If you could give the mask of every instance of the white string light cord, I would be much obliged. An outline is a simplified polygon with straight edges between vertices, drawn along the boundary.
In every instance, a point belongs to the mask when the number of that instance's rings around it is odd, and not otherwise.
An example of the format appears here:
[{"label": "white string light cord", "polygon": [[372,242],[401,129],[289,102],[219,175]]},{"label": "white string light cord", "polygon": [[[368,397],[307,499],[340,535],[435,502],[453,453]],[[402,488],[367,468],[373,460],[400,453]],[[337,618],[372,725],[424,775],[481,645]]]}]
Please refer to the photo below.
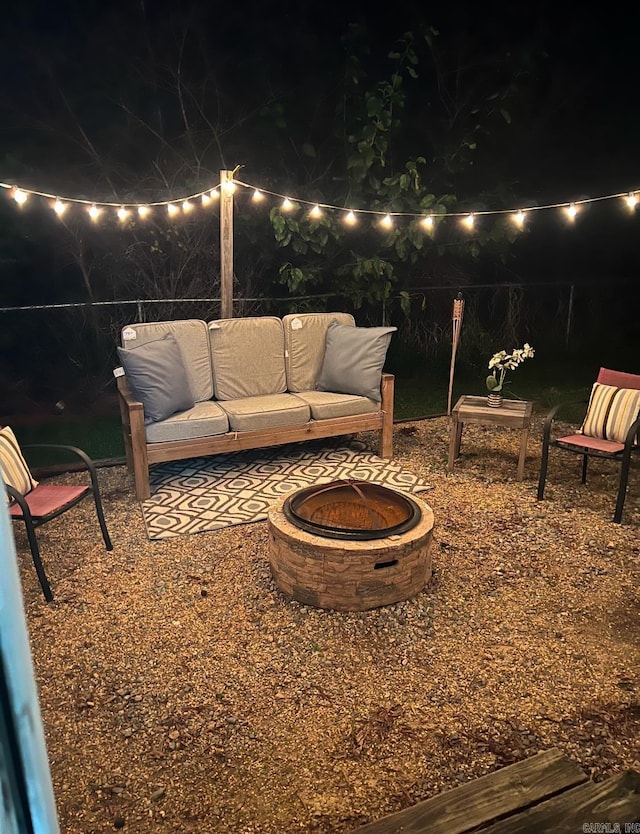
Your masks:
[{"label": "white string light cord", "polygon": [[62,216],[70,206],[77,205],[86,210],[90,218],[96,223],[105,212],[112,212],[122,223],[136,215],[142,220],[151,216],[153,212],[162,209],[171,217],[188,214],[198,206],[206,208],[219,199],[221,187],[232,193],[239,187],[252,192],[252,200],[258,203],[269,197],[280,201],[280,211],[287,213],[303,208],[312,219],[318,219],[327,211],[340,213],[345,224],[355,227],[360,216],[373,216],[383,229],[391,229],[396,219],[416,220],[428,231],[432,231],[437,221],[446,218],[456,219],[471,232],[478,217],[507,215],[520,228],[524,227],[528,214],[543,210],[562,210],[570,221],[575,220],[581,208],[588,204],[610,200],[623,200],[630,211],[634,211],[640,199],[640,190],[635,190],[565,202],[561,202],[518,209],[484,210],[472,212],[441,212],[425,213],[382,211],[344,207],[295,198],[231,178],[224,183],[197,193],[176,199],[141,203],[122,203],[61,196],[12,184],[0,182],[0,188],[7,190],[16,203],[23,206],[32,195],[46,200],[57,215]]},{"label": "white string light cord", "polygon": [[[41,198],[48,202],[55,213],[60,217],[67,211],[70,206],[77,205],[84,208],[95,223],[106,211],[114,212],[117,218],[122,222],[128,219],[135,213],[142,219],[149,217],[155,209],[161,208],[165,210],[170,217],[191,212],[199,204],[205,207],[211,204],[220,197],[219,185],[209,189],[177,199],[142,203],[125,203],[82,199],[84,198],[65,197],[16,185],[0,182],[0,188],[7,189],[10,195],[18,205],[23,205],[33,196]],[[228,185],[234,185],[231,181]]]}]

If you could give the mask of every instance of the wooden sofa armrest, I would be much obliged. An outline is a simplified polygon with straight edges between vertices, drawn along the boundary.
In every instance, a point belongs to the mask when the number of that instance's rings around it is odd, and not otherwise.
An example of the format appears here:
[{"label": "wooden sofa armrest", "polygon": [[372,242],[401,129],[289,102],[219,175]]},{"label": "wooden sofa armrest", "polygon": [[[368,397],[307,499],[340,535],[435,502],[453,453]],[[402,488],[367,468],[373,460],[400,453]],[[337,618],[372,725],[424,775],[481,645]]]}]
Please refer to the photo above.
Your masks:
[{"label": "wooden sofa armrest", "polygon": [[143,410],[143,404],[137,400],[134,397],[127,379],[125,375],[116,377],[116,381],[118,393],[121,403],[125,405],[128,411]]},{"label": "wooden sofa armrest", "polygon": [[128,382],[125,376],[120,376],[116,379],[123,430],[127,467],[137,478],[141,476],[148,480],[148,461],[146,435],[144,421],[144,408],[142,403],[135,399]]},{"label": "wooden sofa armrest", "polygon": [[393,456],[393,431],[394,409],[394,401],[395,379],[394,375],[387,373],[383,373],[381,383],[381,410],[383,413],[383,424],[380,436],[379,451],[379,456],[384,459],[391,459]]}]

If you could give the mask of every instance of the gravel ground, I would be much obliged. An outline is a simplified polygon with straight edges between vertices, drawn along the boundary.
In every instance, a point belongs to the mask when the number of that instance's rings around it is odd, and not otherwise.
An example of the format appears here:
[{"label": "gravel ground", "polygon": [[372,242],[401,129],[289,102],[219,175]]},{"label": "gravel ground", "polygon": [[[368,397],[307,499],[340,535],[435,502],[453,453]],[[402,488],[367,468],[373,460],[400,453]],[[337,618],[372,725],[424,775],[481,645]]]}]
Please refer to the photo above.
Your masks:
[{"label": "gravel ground", "polygon": [[415,599],[365,613],[339,613],[309,608],[281,597],[270,575],[266,521],[162,542],[150,542],[125,468],[100,469],[107,520],[114,543],[113,553],[105,553],[90,503],[39,530],[43,556],[57,601],[45,605],[20,527],[16,531],[30,635],[61,828],[64,834],[97,834],[108,831],[285,834],[289,832],[351,832],[357,826],[555,745],[598,781],[629,766],[640,770],[640,700],[638,604],[640,470],[633,467],[623,525],[612,524],[617,468],[597,461],[587,488],[579,483],[579,461],[567,455],[552,455],[545,502],[535,500],[542,423],[536,417],[523,484],[515,481],[518,435],[506,429],[468,427],[463,438],[463,455],[451,476],[445,477],[449,422],[439,418],[395,426],[396,460],[434,485],[423,497],[435,511],[432,582]]}]

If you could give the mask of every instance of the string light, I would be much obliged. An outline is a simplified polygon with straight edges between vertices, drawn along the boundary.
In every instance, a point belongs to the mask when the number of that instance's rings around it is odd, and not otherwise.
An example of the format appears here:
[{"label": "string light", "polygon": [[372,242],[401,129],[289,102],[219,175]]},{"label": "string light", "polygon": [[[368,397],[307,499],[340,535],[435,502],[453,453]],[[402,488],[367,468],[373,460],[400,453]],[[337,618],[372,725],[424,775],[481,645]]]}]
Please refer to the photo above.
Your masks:
[{"label": "string light", "polygon": [[344,222],[348,225],[352,226],[356,224],[357,223],[357,219],[355,214],[351,209],[346,215],[344,218]]},{"label": "string light", "polygon": [[367,209],[349,210],[339,206],[317,203],[280,194],[232,178],[217,186],[182,198],[145,203],[132,203],[125,205],[109,201],[98,201],[51,194],[17,185],[0,182],[0,188],[7,189],[12,199],[22,207],[31,196],[45,198],[56,215],[60,217],[74,205],[82,205],[94,223],[105,211],[110,212],[122,222],[135,212],[141,220],[150,215],[154,207],[164,207],[170,217],[174,217],[181,211],[187,215],[196,208],[196,202],[204,207],[220,197],[220,188],[227,195],[232,195],[239,188],[251,189],[253,202],[265,201],[267,195],[281,200],[280,210],[290,211],[307,206],[309,218],[318,219],[328,211],[340,212],[344,223],[350,226],[356,225],[361,217],[368,215],[375,217],[382,228],[391,230],[398,218],[416,219],[423,230],[432,234],[438,219],[457,219],[470,231],[475,228],[476,219],[481,216],[497,216],[505,213],[518,228],[523,228],[530,212],[551,209],[561,209],[572,223],[584,205],[605,200],[622,199],[630,212],[634,213],[640,199],[640,189],[568,202],[534,206],[516,211],[510,209],[469,212],[437,211],[426,215],[409,211],[391,213]]},{"label": "string light", "polygon": [[[116,214],[121,207],[136,210],[143,204],[135,202],[124,206],[120,202],[91,200],[66,196],[62,199],[59,195],[0,182],[0,187],[9,190],[11,196],[18,204],[24,204],[30,196],[42,197],[49,200],[51,206],[56,213],[60,213],[60,205],[65,205],[65,210],[72,204],[84,205],[88,209],[93,206],[99,207],[103,209],[112,208]],[[145,204],[151,206],[167,206],[171,203],[190,202],[196,199],[201,199],[205,203],[220,196],[217,188],[213,188],[175,200],[163,200]],[[228,180],[227,185],[229,193],[233,193],[235,189],[235,183]]]},{"label": "string light", "polygon": [[432,215],[427,215],[421,219],[420,223],[424,229],[430,232],[434,229],[434,219]]},{"label": "string light", "polygon": [[575,221],[576,215],[577,217],[578,210],[577,206],[573,203],[565,207],[565,212],[568,218],[571,222]]},{"label": "string light", "polygon": [[516,226],[521,229],[524,227],[525,216],[524,212],[520,210],[512,215],[512,219]]}]

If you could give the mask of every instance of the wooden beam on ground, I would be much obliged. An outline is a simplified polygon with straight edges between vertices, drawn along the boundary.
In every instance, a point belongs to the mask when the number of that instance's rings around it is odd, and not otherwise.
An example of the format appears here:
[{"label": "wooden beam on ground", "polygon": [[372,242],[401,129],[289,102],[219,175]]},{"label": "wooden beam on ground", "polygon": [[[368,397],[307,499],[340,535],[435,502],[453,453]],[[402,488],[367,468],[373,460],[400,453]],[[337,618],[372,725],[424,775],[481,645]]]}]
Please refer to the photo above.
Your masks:
[{"label": "wooden beam on ground", "polygon": [[537,834],[551,831],[555,834],[572,834],[584,831],[620,832],[640,830],[640,773],[628,770],[599,783],[589,782],[564,792],[541,804],[482,829],[482,834]]},{"label": "wooden beam on ground", "polygon": [[[579,767],[565,758],[560,750],[554,748],[522,761],[508,766],[376,821],[355,830],[352,834],[463,834],[482,827],[499,819],[587,781],[587,777]],[[538,832],[555,829],[537,828]]]}]

